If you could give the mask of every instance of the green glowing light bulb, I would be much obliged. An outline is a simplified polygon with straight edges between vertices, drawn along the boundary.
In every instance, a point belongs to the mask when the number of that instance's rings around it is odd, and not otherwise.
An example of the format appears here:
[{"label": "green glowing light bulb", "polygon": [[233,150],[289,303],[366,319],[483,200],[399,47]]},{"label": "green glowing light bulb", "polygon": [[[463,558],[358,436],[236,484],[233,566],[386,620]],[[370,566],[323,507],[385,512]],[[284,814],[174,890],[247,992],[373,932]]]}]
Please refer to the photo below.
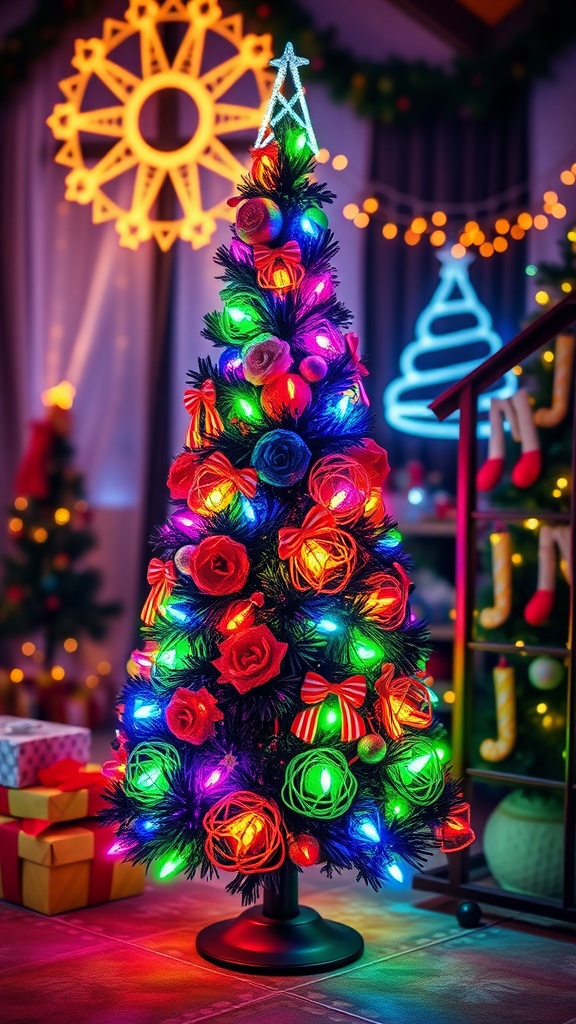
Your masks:
[{"label": "green glowing light bulb", "polygon": [[168,859],[163,864],[159,872],[158,877],[162,879],[166,878],[178,871],[184,862],[184,856],[175,853],[170,855]]}]

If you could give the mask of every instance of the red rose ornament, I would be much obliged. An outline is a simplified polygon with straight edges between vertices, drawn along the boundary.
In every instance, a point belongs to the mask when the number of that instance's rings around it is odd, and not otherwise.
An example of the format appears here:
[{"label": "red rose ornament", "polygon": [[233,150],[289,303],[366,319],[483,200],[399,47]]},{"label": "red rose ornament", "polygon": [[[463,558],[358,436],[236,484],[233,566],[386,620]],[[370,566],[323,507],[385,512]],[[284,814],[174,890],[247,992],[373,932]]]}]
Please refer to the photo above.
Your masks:
[{"label": "red rose ornament", "polygon": [[168,477],[167,482],[171,498],[176,499],[186,499],[190,489],[194,472],[198,464],[198,458],[196,454],[192,452],[184,452],[175,458],[171,466]]},{"label": "red rose ornament", "polygon": [[233,685],[239,693],[244,694],[254,688],[262,685],[278,674],[284,656],[288,647],[287,643],[278,641],[266,625],[258,625],[234,631],[231,636],[218,645],[222,655],[212,662],[220,672],[219,683]]},{"label": "red rose ornament", "polygon": [[217,534],[205,538],[197,545],[190,558],[189,566],[190,576],[200,591],[216,596],[221,596],[239,592],[245,585],[250,566],[247,552],[245,546],[226,535]]},{"label": "red rose ornament", "polygon": [[166,721],[170,730],[177,738],[195,745],[199,745],[214,735],[215,731],[214,723],[223,719],[223,714],[218,708],[216,699],[203,687],[197,691],[193,692],[185,688],[178,688],[173,695],[165,713]]}]

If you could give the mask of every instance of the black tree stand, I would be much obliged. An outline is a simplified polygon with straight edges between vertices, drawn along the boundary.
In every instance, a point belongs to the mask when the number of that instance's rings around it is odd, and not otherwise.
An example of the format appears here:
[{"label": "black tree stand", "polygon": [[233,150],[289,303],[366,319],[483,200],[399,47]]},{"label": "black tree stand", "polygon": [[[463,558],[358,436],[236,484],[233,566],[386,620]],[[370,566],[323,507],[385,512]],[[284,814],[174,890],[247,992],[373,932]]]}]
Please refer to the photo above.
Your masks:
[{"label": "black tree stand", "polygon": [[236,918],[220,921],[201,930],[197,938],[197,951],[208,961],[234,970],[266,974],[312,973],[332,970],[354,961],[362,954],[364,947],[362,936],[351,927],[322,918],[315,910],[298,904],[298,873],[292,864],[283,865],[280,892],[264,888],[263,904],[249,908]]}]

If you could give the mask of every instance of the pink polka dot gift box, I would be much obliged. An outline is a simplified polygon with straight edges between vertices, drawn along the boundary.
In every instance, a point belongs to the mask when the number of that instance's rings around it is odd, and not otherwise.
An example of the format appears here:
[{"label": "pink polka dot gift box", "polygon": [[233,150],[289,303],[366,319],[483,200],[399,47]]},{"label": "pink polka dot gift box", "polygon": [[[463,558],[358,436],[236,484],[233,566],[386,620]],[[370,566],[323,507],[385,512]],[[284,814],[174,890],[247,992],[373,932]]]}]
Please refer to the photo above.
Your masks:
[{"label": "pink polka dot gift box", "polygon": [[0,715],[0,785],[15,788],[21,788],[35,785],[39,781],[38,772],[64,758],[74,758],[84,763],[89,761],[90,741],[90,730],[87,728]]}]

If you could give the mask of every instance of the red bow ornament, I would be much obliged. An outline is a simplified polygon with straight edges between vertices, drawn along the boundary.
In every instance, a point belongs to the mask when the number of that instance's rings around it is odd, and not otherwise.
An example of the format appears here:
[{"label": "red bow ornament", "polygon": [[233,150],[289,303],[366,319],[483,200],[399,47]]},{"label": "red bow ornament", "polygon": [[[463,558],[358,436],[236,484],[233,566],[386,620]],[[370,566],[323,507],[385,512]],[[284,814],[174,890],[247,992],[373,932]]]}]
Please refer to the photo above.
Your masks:
[{"label": "red bow ornament", "polygon": [[357,550],[356,543],[351,535],[337,527],[333,515],[326,509],[317,505],[308,512],[300,528],[288,527],[279,530],[278,554],[281,559],[288,559],[291,580],[295,589],[302,591],[311,588],[320,593],[335,593],[341,591],[346,585],[356,565]]},{"label": "red bow ornament", "polygon": [[[201,448],[210,444],[209,438],[215,438],[222,432],[224,424],[216,408],[216,390],[213,382],[209,379],[204,381],[198,389],[187,389],[184,393],[184,405],[191,418],[186,437],[186,446],[190,448]],[[203,434],[202,431],[202,417],[204,417]]]},{"label": "red bow ornament", "polygon": [[360,707],[364,702],[367,690],[365,677],[361,675],[352,676],[340,683],[331,683],[317,673],[309,672],[305,676],[301,692],[301,698],[305,704],[317,705],[306,709],[297,715],[290,729],[298,738],[308,743],[312,743],[316,735],[322,704],[328,696],[335,695],[338,699],[341,717],[341,732],[340,737],[342,742],[352,742],[365,735],[366,727],[361,717],[355,709]]},{"label": "red bow ornament", "polygon": [[401,676],[394,678],[394,665],[389,662],[382,665],[381,674],[374,687],[380,698],[379,706],[380,718],[389,736],[394,740],[402,737],[406,726],[415,729],[426,729],[432,724],[432,709],[429,690],[421,679],[426,678],[423,672],[420,678]]},{"label": "red bow ornament", "polygon": [[355,332],[350,332],[344,335],[348,348],[350,357],[354,363],[358,376],[357,381],[357,385],[360,397],[363,403],[368,406],[371,405],[361,377],[368,376],[369,371],[361,361],[361,356],[359,350],[359,338]]},{"label": "red bow ornament", "polygon": [[249,149],[253,162],[251,170],[251,174],[254,180],[262,184],[266,183],[267,178],[278,162],[279,148],[277,141],[273,141],[266,145],[261,147]]},{"label": "red bow ornament", "polygon": [[165,562],[157,558],[152,558],[149,563],[147,574],[147,581],[151,586],[151,590],[142,608],[141,617],[145,624],[152,625],[162,604],[171,593],[177,581],[177,577],[174,563],[171,559]]},{"label": "red bow ornament", "polygon": [[222,452],[214,452],[198,465],[193,475],[187,501],[192,511],[205,516],[221,512],[227,507],[238,492],[249,498],[253,498],[256,493],[258,478],[257,471],[250,467],[239,469],[233,466],[227,457]]},{"label": "red bow ornament", "polygon": [[470,824],[470,807],[467,802],[461,801],[452,807],[446,820],[435,829],[436,838],[439,842],[441,852],[450,853],[467,848],[476,838]]},{"label": "red bow ornament", "polygon": [[281,292],[289,291],[298,285],[304,275],[304,269],[301,262],[301,252],[298,242],[290,240],[282,246],[274,249],[264,245],[257,244],[253,246],[255,266],[258,272],[257,280],[260,287]]}]

